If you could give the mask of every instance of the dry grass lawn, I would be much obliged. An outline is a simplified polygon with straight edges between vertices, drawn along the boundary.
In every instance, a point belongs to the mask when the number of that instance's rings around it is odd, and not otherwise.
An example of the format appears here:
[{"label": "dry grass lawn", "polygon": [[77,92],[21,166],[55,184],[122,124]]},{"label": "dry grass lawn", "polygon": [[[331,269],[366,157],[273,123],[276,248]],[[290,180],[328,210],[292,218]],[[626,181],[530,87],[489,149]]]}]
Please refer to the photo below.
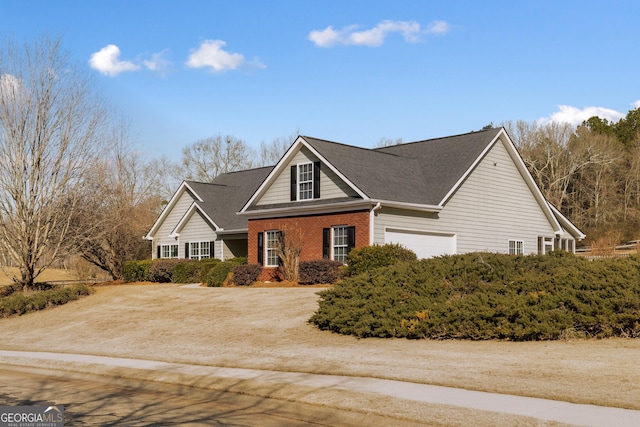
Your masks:
[{"label": "dry grass lawn", "polygon": [[176,285],[139,284],[99,287],[93,296],[53,309],[14,318],[0,319],[0,348],[7,350],[47,351],[127,357],[206,365],[377,377],[601,405],[640,409],[640,339],[580,340],[565,342],[487,342],[386,339],[358,339],[318,330],[306,321],[317,308],[317,288],[187,288]]},{"label": "dry grass lawn", "polygon": [[[75,280],[78,278],[73,273],[67,270],[51,268],[45,270],[37,279],[38,282],[56,281],[63,280]],[[6,267],[4,272],[1,268],[0,271],[0,285],[8,285],[12,283],[12,278],[7,275],[7,273],[16,277],[20,277],[20,273],[18,268],[12,267]]]}]

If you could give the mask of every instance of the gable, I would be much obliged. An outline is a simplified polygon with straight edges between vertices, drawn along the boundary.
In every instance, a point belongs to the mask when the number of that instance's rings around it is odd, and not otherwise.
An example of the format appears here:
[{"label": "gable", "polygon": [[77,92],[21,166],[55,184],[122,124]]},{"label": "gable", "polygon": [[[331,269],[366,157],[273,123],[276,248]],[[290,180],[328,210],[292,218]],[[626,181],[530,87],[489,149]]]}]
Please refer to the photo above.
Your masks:
[{"label": "gable", "polygon": [[190,191],[185,181],[176,192],[156,221],[147,235],[147,239],[152,239],[157,236],[162,237],[169,237],[177,225],[181,220],[195,201],[198,200],[196,195]]},{"label": "gable", "polygon": [[[259,206],[270,205],[274,205],[291,202],[291,167],[321,161],[321,159],[310,151],[306,146],[300,145],[292,155],[289,161],[283,164],[278,175],[272,178],[272,183],[267,189],[264,194],[255,201],[255,205]],[[320,166],[320,200],[325,200],[349,197],[359,197],[359,195],[332,170],[324,165]]]}]

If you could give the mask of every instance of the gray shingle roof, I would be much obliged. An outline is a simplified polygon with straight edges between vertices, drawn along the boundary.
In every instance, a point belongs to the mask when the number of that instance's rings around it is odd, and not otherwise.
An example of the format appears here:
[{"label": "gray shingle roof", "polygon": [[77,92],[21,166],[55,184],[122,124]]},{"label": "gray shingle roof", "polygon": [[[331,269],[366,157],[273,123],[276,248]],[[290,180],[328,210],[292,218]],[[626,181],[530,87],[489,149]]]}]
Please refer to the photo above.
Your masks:
[{"label": "gray shingle roof", "polygon": [[304,139],[347,178],[370,198],[375,199],[431,205],[438,205],[470,167],[491,141],[497,136],[501,129],[495,128],[489,130],[374,149],[366,149],[304,136]]},{"label": "gray shingle roof", "polygon": [[244,205],[266,178],[273,168],[273,166],[227,173],[219,175],[210,183],[205,183],[194,181],[187,181],[187,183],[203,201],[195,201],[217,225],[225,230],[247,229],[247,218],[236,214]]}]

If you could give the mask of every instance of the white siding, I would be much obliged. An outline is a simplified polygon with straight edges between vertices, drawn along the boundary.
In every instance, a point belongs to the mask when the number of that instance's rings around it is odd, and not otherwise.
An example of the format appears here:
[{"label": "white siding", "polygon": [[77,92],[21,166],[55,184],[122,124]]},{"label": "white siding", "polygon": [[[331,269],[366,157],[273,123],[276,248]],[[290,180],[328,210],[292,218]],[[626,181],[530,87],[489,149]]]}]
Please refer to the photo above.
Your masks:
[{"label": "white siding", "polygon": [[[184,244],[188,242],[203,241],[212,241],[216,240],[216,234],[213,228],[209,224],[201,215],[199,212],[195,211],[187,221],[182,228],[179,239],[180,243],[179,251],[183,251],[179,255],[180,257],[184,257]],[[221,243],[216,242],[216,252],[218,252],[218,246]]]},{"label": "white siding", "polygon": [[382,207],[376,214],[374,221],[374,243],[384,243],[384,233],[386,227],[413,229],[445,233],[456,233],[458,253],[481,251],[508,253],[508,240],[524,240],[524,254],[537,253],[538,247],[537,240],[538,236],[554,237],[554,230],[523,179],[502,143],[497,142],[457,191],[450,199],[439,214],[432,214]]},{"label": "white siding", "polygon": [[[291,177],[290,166],[299,164],[318,161],[319,159],[310,152],[306,147],[302,148],[283,169],[279,176],[276,177],[263,196],[257,201],[256,205],[264,205],[290,202],[290,181]],[[348,196],[357,196],[357,193],[345,183],[331,170],[327,166],[323,164],[320,171],[320,193],[321,199],[327,199],[338,198]]]},{"label": "white siding", "polygon": [[[175,227],[192,204],[194,199],[188,191],[184,191],[158,229],[153,237],[153,257],[157,257],[157,251],[156,247],[160,245],[168,245],[178,243],[175,238],[169,236],[173,231]],[[179,246],[179,257],[184,258],[184,248]]]}]

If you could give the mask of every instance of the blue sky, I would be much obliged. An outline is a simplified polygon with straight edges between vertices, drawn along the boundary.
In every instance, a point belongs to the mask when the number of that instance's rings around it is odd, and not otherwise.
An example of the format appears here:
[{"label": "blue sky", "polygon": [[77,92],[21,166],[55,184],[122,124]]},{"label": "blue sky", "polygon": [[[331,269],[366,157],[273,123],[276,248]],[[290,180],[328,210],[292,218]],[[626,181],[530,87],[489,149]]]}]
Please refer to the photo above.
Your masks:
[{"label": "blue sky", "polygon": [[624,1],[482,1],[302,1],[159,1],[32,1],[0,0],[0,36],[32,41],[44,34],[59,36],[74,59],[94,77],[99,90],[113,106],[130,119],[133,137],[139,149],[153,156],[164,155],[177,159],[183,146],[212,135],[231,134],[254,146],[294,132],[370,148],[382,137],[411,141],[467,132],[507,120],[563,120],[575,123],[595,114],[615,121],[640,104],[639,1]]}]

